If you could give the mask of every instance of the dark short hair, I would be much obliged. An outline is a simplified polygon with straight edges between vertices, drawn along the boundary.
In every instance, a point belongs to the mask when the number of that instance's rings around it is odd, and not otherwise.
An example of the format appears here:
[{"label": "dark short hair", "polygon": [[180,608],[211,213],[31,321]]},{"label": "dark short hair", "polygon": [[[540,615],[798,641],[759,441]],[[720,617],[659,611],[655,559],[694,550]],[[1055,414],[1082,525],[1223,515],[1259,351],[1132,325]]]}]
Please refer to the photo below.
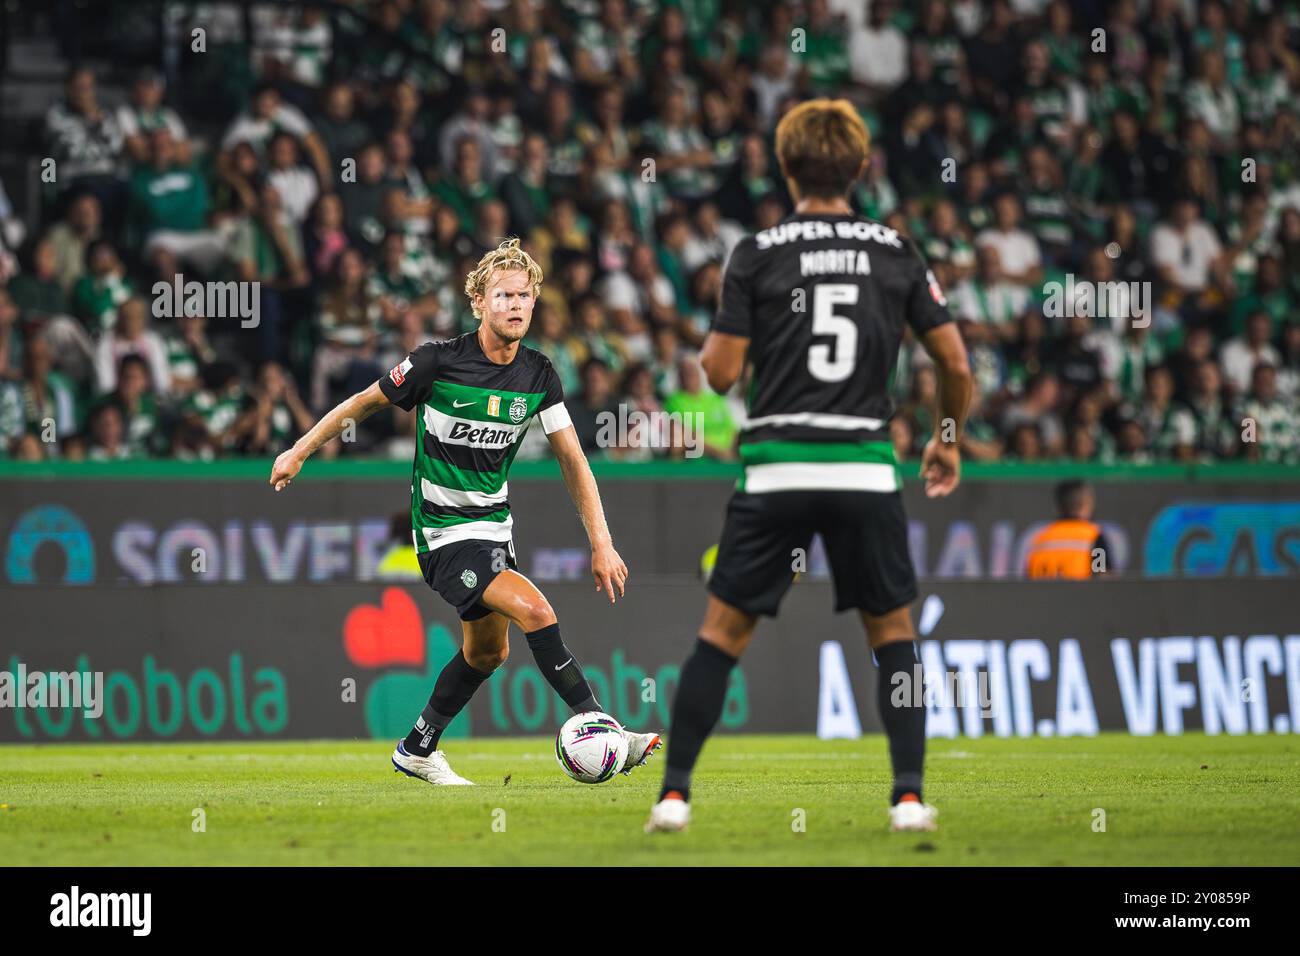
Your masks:
[{"label": "dark short hair", "polygon": [[121,357],[118,363],[117,373],[119,381],[123,378],[127,369],[133,366],[138,366],[144,373],[146,377],[152,383],[152,376],[149,364],[140,354],[133,352],[128,352]]},{"label": "dark short hair", "polygon": [[404,544],[410,542],[412,533],[411,514],[409,510],[397,511],[390,517],[389,528],[389,537],[392,542]]},{"label": "dark short hair", "polygon": [[1055,499],[1058,512],[1062,517],[1067,517],[1076,513],[1078,509],[1090,492],[1090,487],[1085,481],[1078,479],[1071,479],[1060,482],[1055,488]]}]

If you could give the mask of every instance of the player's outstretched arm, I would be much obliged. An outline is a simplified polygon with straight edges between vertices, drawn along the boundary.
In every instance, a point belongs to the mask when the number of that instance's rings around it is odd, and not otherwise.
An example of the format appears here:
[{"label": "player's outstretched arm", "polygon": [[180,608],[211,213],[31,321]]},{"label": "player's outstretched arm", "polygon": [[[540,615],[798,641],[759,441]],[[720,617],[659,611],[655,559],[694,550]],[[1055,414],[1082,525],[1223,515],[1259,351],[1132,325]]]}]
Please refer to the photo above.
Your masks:
[{"label": "player's outstretched arm", "polygon": [[613,546],[596,483],[574,428],[569,426],[550,433],[548,437],[553,451],[559,463],[565,483],[588,535],[592,553],[592,572],[597,591],[605,591],[611,603],[615,603],[615,587],[619,597],[623,596],[625,583],[629,573],[625,564]]},{"label": "player's outstretched arm", "polygon": [[735,383],[742,373],[749,342],[749,338],[728,333],[711,331],[706,338],[701,354],[700,360],[710,386],[717,394],[725,394]]},{"label": "player's outstretched arm", "polygon": [[365,390],[355,394],[338,405],[323,417],[288,450],[277,456],[269,482],[277,492],[283,490],[298,473],[305,462],[317,449],[340,434],[350,421],[357,424],[391,403],[380,389],[378,383],[374,383]]},{"label": "player's outstretched arm", "polygon": [[936,365],[938,404],[935,432],[923,450],[921,473],[926,482],[925,489],[927,497],[943,497],[955,490],[960,480],[960,441],[971,397],[973,384],[966,348],[955,323],[950,322],[932,328],[922,336],[921,342]]}]

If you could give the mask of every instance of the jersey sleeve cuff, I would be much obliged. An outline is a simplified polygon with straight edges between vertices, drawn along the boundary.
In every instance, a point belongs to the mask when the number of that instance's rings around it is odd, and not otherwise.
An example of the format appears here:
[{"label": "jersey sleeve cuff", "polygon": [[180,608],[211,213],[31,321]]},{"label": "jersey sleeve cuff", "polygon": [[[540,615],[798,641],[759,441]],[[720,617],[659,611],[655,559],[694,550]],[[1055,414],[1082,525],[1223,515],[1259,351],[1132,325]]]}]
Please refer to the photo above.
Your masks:
[{"label": "jersey sleeve cuff", "polygon": [[562,401],[540,411],[539,415],[544,431],[548,435],[570,426],[571,420],[566,407]]},{"label": "jersey sleeve cuff", "polygon": [[710,330],[711,331],[748,339],[752,337],[752,331],[749,325],[742,323],[733,322],[720,318],[716,318],[713,323]]}]

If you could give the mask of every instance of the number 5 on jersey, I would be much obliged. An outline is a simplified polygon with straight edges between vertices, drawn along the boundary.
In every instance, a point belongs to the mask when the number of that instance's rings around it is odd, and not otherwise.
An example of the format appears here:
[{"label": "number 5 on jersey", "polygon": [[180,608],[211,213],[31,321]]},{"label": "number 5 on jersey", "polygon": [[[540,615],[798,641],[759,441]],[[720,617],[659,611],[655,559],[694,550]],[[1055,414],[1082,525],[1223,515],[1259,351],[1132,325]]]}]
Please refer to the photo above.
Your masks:
[{"label": "number 5 on jersey", "polygon": [[818,284],[813,290],[812,335],[834,335],[834,343],[817,343],[810,346],[808,352],[808,370],[816,379],[828,382],[843,382],[852,375],[855,366],[858,330],[854,320],[836,312],[836,306],[856,306],[859,296],[859,287],[854,284],[833,284]]}]

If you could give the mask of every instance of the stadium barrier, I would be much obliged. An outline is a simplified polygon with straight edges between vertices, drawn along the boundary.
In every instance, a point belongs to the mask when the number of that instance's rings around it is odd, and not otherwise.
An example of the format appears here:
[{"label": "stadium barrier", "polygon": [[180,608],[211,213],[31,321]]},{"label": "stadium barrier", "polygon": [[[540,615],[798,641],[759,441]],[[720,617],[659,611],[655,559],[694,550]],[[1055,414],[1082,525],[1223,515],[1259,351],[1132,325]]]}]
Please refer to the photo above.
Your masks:
[{"label": "stadium barrier", "polygon": [[[263,584],[357,583],[378,580],[391,516],[407,508],[410,465],[404,462],[312,462],[288,492],[275,495],[266,484],[270,462],[238,461],[203,464],[165,461],[133,463],[0,464],[0,586],[60,585]],[[903,468],[912,555],[922,581],[1019,579],[1026,547],[1034,532],[1053,516],[1052,485],[1065,477],[1088,477],[1097,487],[1097,515],[1110,545],[1111,570],[1127,577],[1256,577],[1294,579],[1300,575],[1300,475],[1294,467],[1242,463],[1104,468],[1071,464],[966,466],[962,487],[948,499],[926,500],[911,463]],[[639,580],[656,574],[698,574],[720,530],[722,514],[739,469],[735,465],[700,461],[644,464],[593,463],[619,550]],[[509,482],[520,568],[539,581],[582,580],[588,572],[586,540],[552,462],[517,462]],[[806,559],[809,578],[825,578],[824,557],[816,544]]]},{"label": "stadium barrier", "polygon": [[[453,612],[421,584],[372,583],[329,586],[221,584],[203,587],[13,587],[3,592],[3,638],[0,642],[0,742],[220,739],[398,738],[426,703],[435,675],[458,646],[459,628]],[[1135,734],[1292,733],[1300,726],[1300,624],[1292,585],[1268,580],[1115,580],[1092,582],[946,582],[923,588],[918,614],[925,684],[892,688],[927,708],[930,736],[1084,736],[1111,729]],[[751,650],[734,674],[721,721],[721,732],[795,732],[842,738],[879,731],[874,672],[855,616],[831,614],[830,585],[801,578],[792,588],[779,620],[762,623]],[[557,583],[546,590],[603,706],[631,727],[664,728],[681,663],[696,633],[704,599],[699,583],[687,577],[634,578],[625,599],[612,607],[586,583]],[[452,736],[552,733],[567,715],[516,635],[514,655],[492,678],[447,732]],[[51,707],[52,688],[75,680],[83,693],[74,706]]]}]

